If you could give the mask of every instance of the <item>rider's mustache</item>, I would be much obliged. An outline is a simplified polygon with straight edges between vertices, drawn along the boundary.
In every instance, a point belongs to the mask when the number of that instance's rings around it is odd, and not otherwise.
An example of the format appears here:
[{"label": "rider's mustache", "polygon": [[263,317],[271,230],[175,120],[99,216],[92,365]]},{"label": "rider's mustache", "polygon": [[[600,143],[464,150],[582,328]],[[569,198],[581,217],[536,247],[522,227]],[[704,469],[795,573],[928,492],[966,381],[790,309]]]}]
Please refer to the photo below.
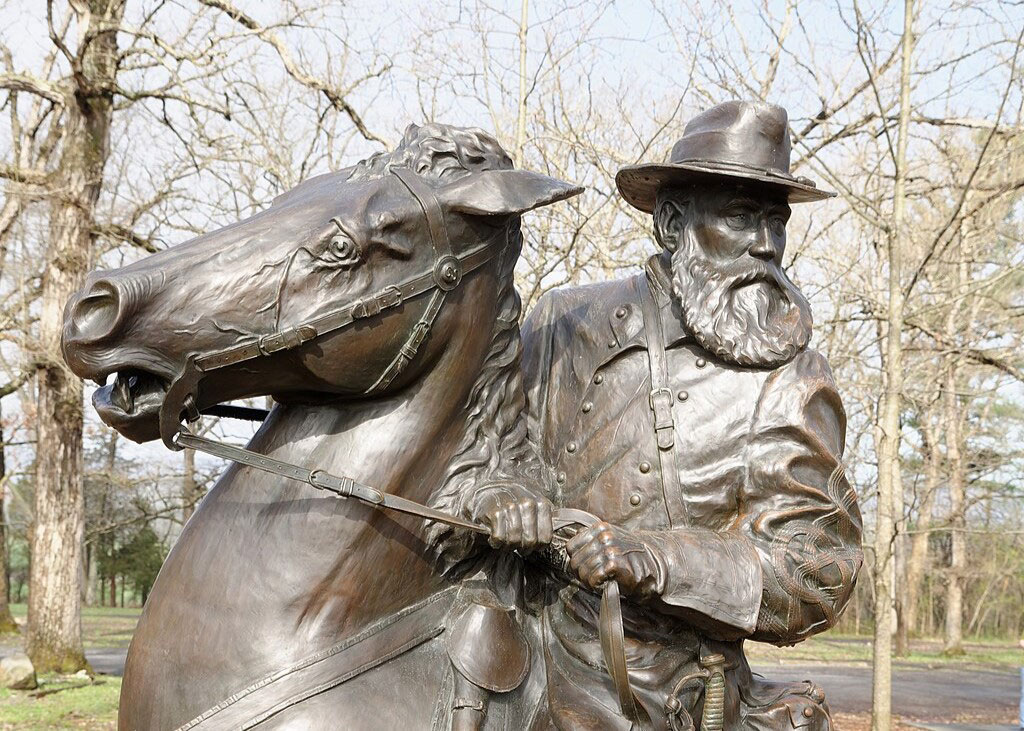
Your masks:
[{"label": "rider's mustache", "polygon": [[714,262],[704,259],[689,260],[689,266],[702,269],[704,276],[708,281],[717,283],[727,289],[733,289],[761,282],[767,283],[780,290],[785,290],[784,280],[785,276],[780,267],[773,261],[767,261],[745,256],[741,258],[725,262]]}]

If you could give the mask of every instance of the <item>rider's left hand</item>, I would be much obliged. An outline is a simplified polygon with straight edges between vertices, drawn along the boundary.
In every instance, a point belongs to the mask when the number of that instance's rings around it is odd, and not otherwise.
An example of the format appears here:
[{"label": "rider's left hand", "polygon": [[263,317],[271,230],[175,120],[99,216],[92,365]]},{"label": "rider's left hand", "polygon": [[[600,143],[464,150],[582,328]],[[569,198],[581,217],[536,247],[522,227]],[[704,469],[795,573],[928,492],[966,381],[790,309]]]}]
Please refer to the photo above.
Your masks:
[{"label": "rider's left hand", "polygon": [[528,553],[551,542],[553,533],[553,506],[547,498],[524,487],[512,484],[484,487],[477,495],[471,517],[490,528],[489,542],[492,547],[513,549]]},{"label": "rider's left hand", "polygon": [[606,522],[600,521],[576,534],[567,544],[566,549],[570,557],[570,566],[586,586],[596,590],[609,580],[618,581],[623,594],[638,596],[648,596],[658,584],[659,566],[654,556],[653,549],[637,534]]}]

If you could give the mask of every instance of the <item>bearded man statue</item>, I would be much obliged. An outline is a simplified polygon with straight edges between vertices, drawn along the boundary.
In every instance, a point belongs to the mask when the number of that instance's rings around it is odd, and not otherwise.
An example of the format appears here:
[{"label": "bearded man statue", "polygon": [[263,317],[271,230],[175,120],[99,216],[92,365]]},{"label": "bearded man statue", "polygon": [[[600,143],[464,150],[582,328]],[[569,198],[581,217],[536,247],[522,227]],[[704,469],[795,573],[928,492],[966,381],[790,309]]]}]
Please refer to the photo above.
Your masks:
[{"label": "bearded man statue", "polygon": [[[825,693],[813,683],[771,683],[752,674],[744,653],[745,639],[789,645],[832,627],[848,601],[862,561],[860,512],[842,465],[846,417],[826,358],[808,347],[813,322],[807,301],[782,268],[791,204],[820,200],[832,195],[789,173],[790,143],[786,110],[774,105],[733,101],[711,108],[688,123],[668,163],[630,166],[617,173],[618,190],[631,205],[653,215],[654,236],[662,251],[648,260],[643,272],[626,279],[552,291],[542,298],[524,325],[524,367],[530,411],[529,433],[552,472],[551,498],[516,490],[481,504],[479,516],[493,526],[493,542],[528,549],[550,539],[552,507],[587,511],[600,519],[567,542],[569,581],[550,578],[542,619],[548,690],[546,707],[534,729],[831,729]],[[608,627],[599,590],[613,580],[623,595],[618,628]],[[618,673],[612,666],[617,652],[624,658]]]}]

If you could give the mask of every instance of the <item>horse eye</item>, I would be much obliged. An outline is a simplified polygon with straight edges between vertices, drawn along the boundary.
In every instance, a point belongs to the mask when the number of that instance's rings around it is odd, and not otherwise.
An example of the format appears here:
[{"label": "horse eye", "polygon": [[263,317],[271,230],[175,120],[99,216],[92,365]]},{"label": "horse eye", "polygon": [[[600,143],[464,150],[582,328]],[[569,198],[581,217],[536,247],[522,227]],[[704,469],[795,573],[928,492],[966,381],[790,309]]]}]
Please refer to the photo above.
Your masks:
[{"label": "horse eye", "polygon": [[337,234],[331,238],[329,246],[332,254],[337,257],[342,258],[347,258],[353,255],[355,247],[353,242],[345,234]]},{"label": "horse eye", "polygon": [[332,219],[339,230],[332,235],[325,248],[324,257],[331,265],[343,268],[353,266],[359,262],[361,255],[361,250],[357,243],[343,230],[339,221]]}]

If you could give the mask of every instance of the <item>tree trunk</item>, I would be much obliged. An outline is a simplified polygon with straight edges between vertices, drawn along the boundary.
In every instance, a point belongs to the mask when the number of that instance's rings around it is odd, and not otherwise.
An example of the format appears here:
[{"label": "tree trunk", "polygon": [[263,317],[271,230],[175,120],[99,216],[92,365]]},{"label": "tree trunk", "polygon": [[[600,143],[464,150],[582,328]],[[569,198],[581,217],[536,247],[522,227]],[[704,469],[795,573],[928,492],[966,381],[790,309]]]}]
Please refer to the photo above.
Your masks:
[{"label": "tree trunk", "polygon": [[5,516],[4,510],[5,488],[7,478],[6,471],[4,436],[2,421],[2,412],[0,412],[0,634],[18,632],[18,627],[10,611],[9,604],[8,565]]},{"label": "tree trunk", "polygon": [[183,449],[184,471],[182,493],[182,527],[185,525],[194,512],[196,499],[195,462],[195,457],[194,450],[188,449]]},{"label": "tree trunk", "polygon": [[519,93],[517,102],[517,123],[514,154],[513,159],[517,167],[523,167],[523,149],[525,142],[527,102],[527,75],[526,71],[527,57],[527,42],[529,9],[528,0],[522,0],[521,7],[521,15],[518,34],[519,48]]},{"label": "tree trunk", "polygon": [[925,475],[925,492],[921,500],[915,531],[911,538],[911,547],[907,565],[904,612],[908,634],[917,634],[920,628],[919,605],[925,568],[928,560],[930,529],[932,522],[932,513],[938,488],[940,455],[938,451],[937,436],[931,423],[929,414],[925,414],[922,431],[924,435]]},{"label": "tree trunk", "polygon": [[86,562],[87,566],[86,575],[86,584],[84,594],[84,602],[85,606],[94,606],[96,602],[97,572],[97,566],[98,560],[95,542],[86,547]]},{"label": "tree trunk", "polygon": [[902,342],[904,299],[902,285],[902,255],[908,239],[905,223],[906,197],[906,155],[910,108],[913,0],[905,0],[900,87],[900,113],[895,165],[894,206],[892,230],[888,240],[888,298],[887,329],[884,349],[885,390],[882,401],[879,427],[880,445],[878,460],[878,502],[875,538],[875,624],[873,654],[872,731],[887,731],[891,726],[891,710],[892,690],[891,682],[893,589],[893,546],[896,528],[893,510],[895,496],[902,493],[899,450],[900,440],[903,367]]},{"label": "tree trunk", "polygon": [[27,651],[38,671],[74,671],[87,667],[81,638],[81,557],[84,529],[83,461],[82,450],[83,398],[81,381],[68,371],[59,355],[64,305],[72,293],[79,288],[89,267],[95,207],[101,188],[103,169],[109,153],[109,131],[113,109],[111,89],[115,78],[117,52],[115,27],[120,23],[124,4],[115,0],[90,0],[70,5],[78,17],[79,37],[87,40],[77,56],[73,90],[66,97],[64,146],[56,175],[59,194],[51,199],[49,228],[51,237],[42,283],[37,376],[36,487],[31,550]]},{"label": "tree trunk", "polygon": [[954,357],[950,357],[944,394],[949,493],[950,503],[949,528],[951,535],[951,556],[946,585],[946,612],[944,628],[944,655],[962,655],[964,651],[962,646],[963,606],[963,583],[966,561],[964,500],[965,496],[965,484],[961,446],[962,432],[957,393],[957,369]]}]

